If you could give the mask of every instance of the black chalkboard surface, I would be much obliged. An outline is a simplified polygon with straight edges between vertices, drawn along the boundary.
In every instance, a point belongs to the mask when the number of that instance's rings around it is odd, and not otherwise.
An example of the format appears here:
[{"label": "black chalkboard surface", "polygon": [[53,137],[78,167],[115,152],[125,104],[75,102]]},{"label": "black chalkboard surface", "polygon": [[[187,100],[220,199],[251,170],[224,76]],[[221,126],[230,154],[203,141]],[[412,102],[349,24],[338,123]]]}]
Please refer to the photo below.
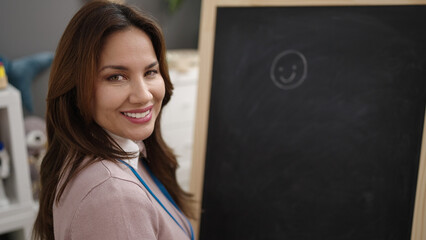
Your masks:
[{"label": "black chalkboard surface", "polygon": [[200,233],[200,240],[253,239],[284,239],[371,240],[410,239],[426,101],[426,6],[343,6],[335,7],[221,7],[217,9],[212,79]]}]

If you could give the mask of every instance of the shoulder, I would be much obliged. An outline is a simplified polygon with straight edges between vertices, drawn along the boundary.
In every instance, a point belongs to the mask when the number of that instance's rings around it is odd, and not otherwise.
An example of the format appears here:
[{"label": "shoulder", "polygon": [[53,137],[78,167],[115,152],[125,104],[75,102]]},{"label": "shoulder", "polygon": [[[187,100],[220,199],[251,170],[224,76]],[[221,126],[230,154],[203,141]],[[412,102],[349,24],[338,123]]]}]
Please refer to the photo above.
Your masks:
[{"label": "shoulder", "polygon": [[[62,239],[60,236],[65,236],[74,235],[73,239],[91,239],[87,237],[93,234],[98,237],[104,233],[108,233],[111,238],[97,238],[100,239],[114,239],[113,236],[120,237],[116,234],[132,234],[132,232],[122,232],[122,229],[128,227],[132,224],[130,221],[148,221],[152,222],[152,227],[146,230],[147,234],[154,234],[156,227],[156,212],[153,211],[152,201],[146,191],[126,166],[109,161],[103,160],[89,165],[84,169],[67,185],[59,203],[53,207],[55,235]],[[110,229],[114,233],[109,233],[104,229]],[[97,226],[101,227],[97,233]]]},{"label": "shoulder", "polygon": [[102,184],[109,179],[113,178],[129,182],[137,183],[132,175],[127,170],[124,165],[109,161],[105,160],[101,160],[93,163],[89,165],[82,170],[70,181],[66,187],[64,194],[83,197],[93,189]]},{"label": "shoulder", "polygon": [[138,180],[134,175],[129,168],[122,164],[105,160],[100,161],[90,165],[81,172],[76,178],[74,183],[72,183],[71,189],[76,188],[76,192],[80,191],[83,193],[81,201],[85,200],[87,198],[89,199],[97,195],[104,194],[102,193],[108,194],[108,197],[114,195],[123,196],[127,193],[140,193],[148,196],[145,189],[140,185]]},{"label": "shoulder", "polygon": [[158,217],[153,204],[147,193],[138,186],[130,181],[121,178],[111,177],[91,190],[82,200],[78,206],[72,219],[70,227],[71,239],[155,239],[158,234]]},{"label": "shoulder", "polygon": [[70,205],[70,203],[78,203],[82,201],[91,194],[101,194],[100,189],[111,188],[118,188],[114,190],[116,191],[140,190],[141,192],[146,194],[145,190],[139,183],[137,179],[131,171],[125,165],[115,162],[104,160],[100,160],[89,165],[82,170],[68,183],[60,200],[59,205],[65,204],[66,205]]}]

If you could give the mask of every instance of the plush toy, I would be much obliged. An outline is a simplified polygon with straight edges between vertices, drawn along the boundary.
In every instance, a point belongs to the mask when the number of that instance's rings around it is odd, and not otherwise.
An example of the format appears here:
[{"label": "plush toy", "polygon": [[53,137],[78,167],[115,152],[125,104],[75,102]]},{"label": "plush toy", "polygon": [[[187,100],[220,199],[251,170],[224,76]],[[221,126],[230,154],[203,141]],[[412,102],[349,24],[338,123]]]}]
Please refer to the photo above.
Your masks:
[{"label": "plush toy", "polygon": [[33,107],[31,89],[31,84],[34,78],[40,73],[46,69],[50,66],[53,59],[54,54],[50,52],[45,52],[28,56],[11,61],[4,58],[5,57],[0,56],[0,61],[2,61],[8,78],[9,83],[16,87],[21,92],[23,105],[30,113],[33,113]]},{"label": "plush toy", "polygon": [[2,142],[0,142],[0,208],[9,205],[9,200],[6,194],[3,182],[3,179],[5,179],[9,177],[10,173],[10,161],[9,156]]},{"label": "plush toy", "polygon": [[30,166],[30,170],[32,183],[33,195],[34,199],[38,199],[39,189],[40,191],[40,185],[39,174],[41,162],[46,152],[47,142],[47,137],[45,123],[44,119],[36,116],[29,116],[24,118],[24,122],[26,141],[27,148],[28,154],[28,159]]}]

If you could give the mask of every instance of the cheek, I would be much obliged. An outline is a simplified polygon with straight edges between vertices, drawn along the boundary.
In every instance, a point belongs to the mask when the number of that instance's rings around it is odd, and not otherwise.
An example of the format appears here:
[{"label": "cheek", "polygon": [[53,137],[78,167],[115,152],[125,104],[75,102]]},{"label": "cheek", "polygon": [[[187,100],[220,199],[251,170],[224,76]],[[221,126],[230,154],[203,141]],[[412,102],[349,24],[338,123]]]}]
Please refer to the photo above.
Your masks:
[{"label": "cheek", "polygon": [[117,95],[117,91],[110,91],[109,89],[102,86],[97,86],[94,92],[94,97],[92,103],[92,107],[95,121],[99,120],[99,117],[105,116],[109,112],[113,109],[119,100]]},{"label": "cheek", "polygon": [[155,98],[157,103],[160,103],[160,107],[165,95],[165,87],[164,80],[161,81],[159,81],[158,85],[154,86],[156,87],[152,89],[152,93],[154,97]]}]

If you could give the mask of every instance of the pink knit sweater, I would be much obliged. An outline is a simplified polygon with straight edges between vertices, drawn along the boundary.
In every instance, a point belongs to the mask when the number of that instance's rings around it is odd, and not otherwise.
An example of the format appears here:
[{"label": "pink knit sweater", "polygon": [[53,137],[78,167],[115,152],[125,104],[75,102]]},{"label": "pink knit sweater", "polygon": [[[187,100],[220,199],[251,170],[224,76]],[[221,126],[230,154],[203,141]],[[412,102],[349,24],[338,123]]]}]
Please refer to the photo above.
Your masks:
[{"label": "pink knit sweater", "polygon": [[[135,168],[154,193],[185,230],[181,229],[144,187],[127,166],[122,163],[115,163],[108,161],[103,161],[95,163],[86,168],[68,184],[58,204],[53,205],[54,232],[56,240],[93,240],[126,239],[133,240],[138,239],[157,240],[190,240],[190,232],[188,224],[185,218],[167,199],[158,188],[143,165],[137,159],[125,160]],[[141,145],[129,140],[114,136],[115,139],[126,152],[141,152]]]}]

